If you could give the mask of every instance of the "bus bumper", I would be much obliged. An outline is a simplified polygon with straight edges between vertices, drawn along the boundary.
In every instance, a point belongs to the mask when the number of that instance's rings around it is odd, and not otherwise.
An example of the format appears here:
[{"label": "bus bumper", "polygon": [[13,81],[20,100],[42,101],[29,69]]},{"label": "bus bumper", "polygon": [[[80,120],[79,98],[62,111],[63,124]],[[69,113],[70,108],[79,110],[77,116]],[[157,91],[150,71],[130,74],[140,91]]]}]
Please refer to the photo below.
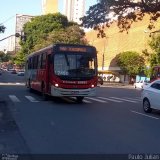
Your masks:
[{"label": "bus bumper", "polygon": [[53,86],[51,86],[51,95],[54,96],[69,96],[67,97],[71,96],[74,97],[81,96],[85,96],[83,97],[87,96],[91,97],[92,96],[96,96],[96,86],[95,88],[81,89],[66,89],[60,88]]}]

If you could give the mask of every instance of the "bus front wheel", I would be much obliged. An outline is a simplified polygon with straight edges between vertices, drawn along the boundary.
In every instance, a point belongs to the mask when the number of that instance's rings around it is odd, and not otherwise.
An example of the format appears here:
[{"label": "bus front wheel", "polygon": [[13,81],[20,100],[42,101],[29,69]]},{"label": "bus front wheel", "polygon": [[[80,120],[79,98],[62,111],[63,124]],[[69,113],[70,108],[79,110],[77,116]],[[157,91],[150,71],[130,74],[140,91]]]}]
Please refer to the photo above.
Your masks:
[{"label": "bus front wheel", "polygon": [[77,98],[77,102],[79,103],[82,103],[84,98],[85,97],[80,96],[75,98]]}]

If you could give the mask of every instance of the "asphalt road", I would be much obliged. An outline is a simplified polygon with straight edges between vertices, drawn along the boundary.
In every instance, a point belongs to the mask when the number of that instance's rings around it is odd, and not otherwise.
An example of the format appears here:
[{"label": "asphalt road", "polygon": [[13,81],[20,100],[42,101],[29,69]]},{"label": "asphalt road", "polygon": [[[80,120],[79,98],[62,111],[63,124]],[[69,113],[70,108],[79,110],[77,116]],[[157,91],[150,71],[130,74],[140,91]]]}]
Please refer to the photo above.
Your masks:
[{"label": "asphalt road", "polygon": [[[160,146],[159,148],[160,140],[159,136],[160,130],[159,126],[160,124],[160,111],[155,111],[149,115],[143,112],[140,97],[141,91],[128,87],[98,87],[97,92],[97,97],[93,98],[86,97],[82,104],[77,104],[74,98],[51,98],[47,101],[43,101],[41,95],[35,92],[31,94],[24,86],[18,83],[23,82],[23,77],[20,77],[6,73],[5,75],[7,78],[0,77],[0,82],[3,78],[3,82],[0,86],[0,100],[4,103],[0,103],[3,109],[1,113],[7,112],[12,122],[10,128],[14,128],[11,133],[15,132],[16,140],[13,136],[10,152],[13,148],[15,153],[49,154],[96,154],[100,155],[109,154],[125,154],[130,155],[147,153],[156,154],[160,153]],[[1,147],[0,143],[0,151],[4,152],[5,148],[9,143],[6,139],[6,144]],[[12,80],[12,84],[8,84],[8,80]]]}]

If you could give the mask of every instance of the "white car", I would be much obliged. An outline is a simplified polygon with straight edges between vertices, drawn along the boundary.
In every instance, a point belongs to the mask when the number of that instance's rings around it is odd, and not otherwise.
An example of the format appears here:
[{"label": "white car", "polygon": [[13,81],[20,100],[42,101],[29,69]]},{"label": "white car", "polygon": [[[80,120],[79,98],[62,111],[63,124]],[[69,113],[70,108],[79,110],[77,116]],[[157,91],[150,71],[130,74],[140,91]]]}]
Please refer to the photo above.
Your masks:
[{"label": "white car", "polygon": [[156,80],[146,86],[142,91],[141,96],[143,103],[143,108],[145,112],[149,113],[153,110],[151,109],[156,109],[160,110],[160,80]]},{"label": "white car", "polygon": [[149,82],[144,80],[140,80],[142,81],[135,82],[133,86],[135,87],[133,88],[142,88],[140,89],[144,88],[144,86],[148,85]]}]

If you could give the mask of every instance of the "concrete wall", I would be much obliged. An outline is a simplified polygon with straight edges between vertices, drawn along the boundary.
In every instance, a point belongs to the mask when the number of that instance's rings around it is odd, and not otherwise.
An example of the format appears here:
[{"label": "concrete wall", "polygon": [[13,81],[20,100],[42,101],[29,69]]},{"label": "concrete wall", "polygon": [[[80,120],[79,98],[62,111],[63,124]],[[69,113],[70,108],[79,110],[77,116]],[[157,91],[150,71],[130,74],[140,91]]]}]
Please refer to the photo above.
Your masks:
[{"label": "concrete wall", "polygon": [[[119,32],[119,28],[117,27],[117,23],[115,22],[111,24],[110,28],[105,28],[105,32],[107,36],[107,38],[97,38],[97,33],[99,32],[93,30],[86,33],[86,37],[90,44],[96,47],[98,52],[98,66],[99,70],[102,70],[103,58],[103,53],[104,55],[104,70],[108,70],[111,71],[115,70],[119,70],[116,61],[116,55],[120,53],[120,52],[129,51],[135,51],[141,54],[144,49],[150,49],[148,45],[148,40],[150,40],[149,33],[150,32],[147,28],[149,23],[149,19],[150,19],[149,15],[145,15],[145,16],[142,21],[137,22],[133,22],[128,34],[124,31],[123,33]],[[153,31],[160,29],[160,19],[155,23],[155,27],[156,27]]]}]

